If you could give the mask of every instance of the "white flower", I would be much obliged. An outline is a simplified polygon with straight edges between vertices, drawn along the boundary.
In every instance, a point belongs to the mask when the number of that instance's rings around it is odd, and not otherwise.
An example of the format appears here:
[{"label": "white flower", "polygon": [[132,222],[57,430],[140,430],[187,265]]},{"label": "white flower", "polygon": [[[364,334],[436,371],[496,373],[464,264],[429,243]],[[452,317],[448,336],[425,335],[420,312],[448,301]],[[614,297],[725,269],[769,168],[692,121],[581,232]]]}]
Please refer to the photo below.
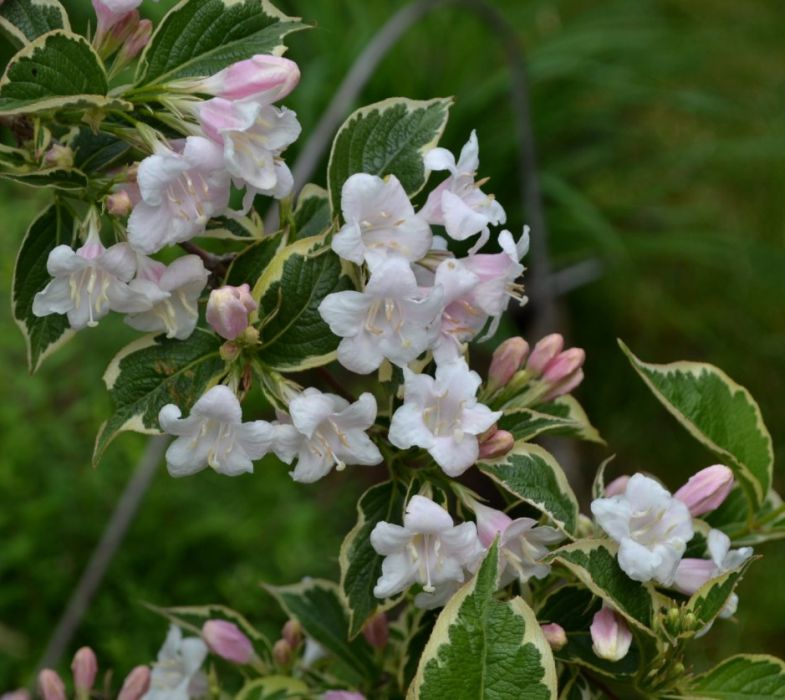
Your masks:
[{"label": "white flower", "polygon": [[473,509],[476,515],[478,535],[481,543],[486,548],[490,547],[498,535],[499,537],[500,588],[506,586],[516,579],[524,583],[531,578],[544,578],[550,571],[550,566],[541,560],[549,554],[548,545],[556,544],[564,539],[564,535],[554,528],[546,526],[538,526],[536,521],[530,518],[520,518],[513,520],[503,512],[474,502]]},{"label": "white flower", "polygon": [[457,240],[464,240],[478,233],[482,234],[474,249],[479,249],[487,240],[489,234],[488,226],[506,223],[506,215],[503,208],[493,197],[482,192],[480,182],[475,182],[476,174],[479,167],[479,149],[476,132],[472,131],[469,141],[464,145],[457,164],[453,155],[444,148],[435,148],[425,155],[425,164],[428,169],[438,171],[447,170],[452,174],[432,192],[420,213],[430,224],[443,225],[448,235]]},{"label": "white flower", "polygon": [[[720,530],[712,529],[709,533],[707,540],[711,560],[688,558],[682,559],[677,568],[673,584],[676,589],[687,595],[692,595],[706,583],[712,579],[739,568],[744,562],[752,556],[754,550],[750,547],[744,547],[734,550],[730,550],[730,538]],[[734,614],[738,606],[738,596],[734,592],[729,598],[720,614],[721,618],[729,618]]]},{"label": "white flower", "polygon": [[166,640],[159,652],[157,662],[153,664],[153,668],[150,678],[150,687],[141,700],[189,700],[189,687],[194,681],[198,682],[201,668],[208,653],[207,645],[199,637],[191,637],[183,639],[182,632],[179,627],[171,625]]},{"label": "white flower", "polygon": [[223,214],[229,204],[230,178],[224,167],[223,149],[211,140],[197,135],[186,139],[182,154],[160,144],[155,154],[143,160],[139,166],[138,183],[141,200],[135,206],[128,220],[128,235],[130,244],[139,251],[149,255],[168,245],[186,241],[203,232],[210,218]]},{"label": "white flower", "polygon": [[367,262],[371,270],[389,256],[399,256],[413,263],[428,254],[432,240],[431,230],[426,221],[414,213],[414,209],[399,180],[393,174],[384,179],[369,174],[359,173],[350,177],[343,186],[341,203],[345,226],[333,237],[332,248],[340,256],[357,264]]},{"label": "white flower", "polygon": [[655,480],[640,474],[636,474],[630,478],[623,493],[612,497],[593,500],[591,509],[599,524],[612,539],[619,543],[618,561],[621,568],[631,579],[642,582],[653,580],[667,586],[673,582],[677,567],[693,534],[692,518],[686,505],[675,498]]},{"label": "white flower", "polygon": [[294,112],[285,108],[249,101],[231,101],[218,97],[203,103],[199,107],[200,121],[206,135],[215,142],[222,146],[225,166],[238,188],[247,187],[247,193],[244,204],[244,211],[249,211],[254,194],[260,193],[281,198],[291,193],[292,179],[287,166],[280,159],[281,153],[299,138],[301,127]]},{"label": "white flower", "polygon": [[242,412],[240,403],[233,391],[225,385],[218,385],[207,391],[194,405],[188,418],[182,419],[180,409],[174,404],[164,405],[159,414],[159,422],[163,431],[177,437],[168,448],[166,454],[167,467],[172,476],[185,476],[198,472],[209,465],[219,473],[231,476],[253,471],[253,460],[259,459],[273,449],[276,438],[276,427],[265,421],[242,422]]},{"label": "white flower", "polygon": [[377,598],[387,598],[403,591],[415,583],[421,584],[426,593],[434,593],[440,585],[450,582],[462,583],[465,579],[465,569],[476,565],[484,552],[478,540],[475,524],[470,522],[456,526],[448,512],[432,501],[422,496],[416,495],[411,498],[406,508],[403,527],[385,522],[378,522],[371,534],[371,544],[377,552],[385,557],[382,564],[382,574],[373,591]]},{"label": "white flower", "polygon": [[139,312],[151,307],[146,297],[132,290],[128,284],[136,269],[136,257],[132,249],[126,244],[116,244],[107,249],[100,243],[97,220],[90,222],[90,232],[84,245],[75,251],[66,245],[57,246],[50,252],[47,262],[47,270],[54,279],[34,298],[32,310],[35,315],[40,317],[55,313],[67,315],[71,328],[80,329],[86,326],[94,327],[111,310],[122,312]]},{"label": "white flower", "polygon": [[295,481],[311,483],[325,476],[337,465],[339,471],[347,465],[375,465],[381,463],[383,458],[377,447],[364,432],[374,424],[377,411],[376,399],[369,393],[362,394],[357,401],[351,404],[340,396],[322,393],[317,388],[308,388],[289,402],[290,418],[298,434],[282,433],[275,449],[281,459],[289,463],[297,456],[297,464],[291,474]]},{"label": "white flower", "polygon": [[442,307],[442,293],[440,288],[420,290],[408,261],[400,258],[391,258],[378,266],[373,272],[364,292],[350,291],[338,292],[327,296],[319,306],[320,315],[329,325],[332,332],[343,339],[338,348],[338,360],[346,368],[360,374],[367,374],[379,367],[385,358],[402,368],[423,353],[435,338],[438,329],[435,324]]},{"label": "white flower", "polygon": [[448,475],[455,477],[460,475],[476,462],[479,454],[478,436],[490,428],[502,415],[477,402],[475,394],[482,381],[477,373],[470,370],[463,359],[437,366],[435,378],[422,374],[417,374],[404,367],[404,404],[393,414],[389,434],[390,443],[402,449],[418,446],[426,449]]},{"label": "white flower", "polygon": [[206,286],[209,274],[198,256],[188,255],[176,259],[170,266],[139,255],[139,267],[136,279],[130,283],[130,287],[147,298],[152,306],[149,310],[126,317],[126,323],[137,330],[148,332],[166,332],[168,338],[187,339],[194,332],[198,319],[198,300],[201,293]]}]

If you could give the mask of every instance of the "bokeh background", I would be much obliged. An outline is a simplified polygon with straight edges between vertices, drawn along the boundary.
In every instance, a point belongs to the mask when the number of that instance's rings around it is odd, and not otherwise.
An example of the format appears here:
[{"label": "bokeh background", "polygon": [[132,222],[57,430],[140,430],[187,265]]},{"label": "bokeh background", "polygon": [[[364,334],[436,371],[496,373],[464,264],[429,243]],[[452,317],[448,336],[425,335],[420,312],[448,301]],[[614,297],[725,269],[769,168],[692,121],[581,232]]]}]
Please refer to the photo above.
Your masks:
[{"label": "bokeh background", "polygon": [[[652,361],[704,360],[721,366],[757,398],[774,439],[778,466],[785,455],[785,102],[785,17],[780,0],[495,0],[527,47],[536,138],[554,269],[592,258],[602,263],[601,277],[561,298],[560,331],[588,353],[587,378],[577,394],[610,447],[579,449],[578,470],[590,481],[598,462],[615,452],[614,473],[646,470],[657,474],[673,489],[712,459],[651,398],[618,351],[615,338],[622,337],[641,358]],[[174,482],[161,468],[72,645],[89,644],[120,673],[153,657],[165,633],[165,623],[141,605],[227,603],[274,633],[281,615],[257,584],[294,582],[304,576],[336,576],[338,543],[353,521],[353,502],[371,477],[354,468],[311,486],[295,485],[280,464],[262,462],[254,475],[232,480],[209,473]],[[95,432],[111,407],[100,377],[112,354],[134,335],[115,317],[80,335],[30,377],[25,370],[24,343],[4,302],[0,326],[0,689],[25,684],[144,447],[144,439],[129,434],[116,441],[99,470],[88,466]],[[424,18],[385,59],[359,101],[364,104],[390,96],[457,96],[444,144],[458,150],[473,127],[479,131],[483,172],[506,208],[514,232],[527,220],[517,193],[515,129],[508,103],[509,76],[500,40],[464,11],[449,7]],[[303,68],[302,84],[286,103],[297,111],[308,134],[348,69],[374,33],[401,4],[390,0],[286,0],[277,5],[316,24],[314,30],[289,37],[290,54]],[[785,653],[785,546],[761,546],[763,557],[742,583],[738,622],[719,623],[694,661],[699,667],[735,651]],[[45,194],[2,183],[0,187],[0,293],[8,302],[15,250]],[[85,26],[92,12],[88,0],[64,0],[76,26]],[[143,4],[146,15],[158,18],[174,0]],[[531,322],[526,312],[518,320],[524,333]]]}]

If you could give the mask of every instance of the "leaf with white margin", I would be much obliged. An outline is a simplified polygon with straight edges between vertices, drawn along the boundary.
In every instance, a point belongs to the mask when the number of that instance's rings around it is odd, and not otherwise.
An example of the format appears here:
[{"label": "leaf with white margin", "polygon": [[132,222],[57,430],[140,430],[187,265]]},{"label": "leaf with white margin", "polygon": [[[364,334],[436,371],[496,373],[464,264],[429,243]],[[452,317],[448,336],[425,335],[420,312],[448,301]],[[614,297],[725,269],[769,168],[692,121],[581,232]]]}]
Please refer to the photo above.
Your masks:
[{"label": "leaf with white margin", "polygon": [[682,692],[678,697],[690,700],[770,700],[777,698],[785,698],[785,662],[772,656],[764,655],[739,655],[728,658],[707,672],[692,679],[681,688]]},{"label": "leaf with white margin", "polygon": [[446,125],[452,100],[441,98],[419,101],[402,98],[391,98],[357,110],[342,125],[333,142],[328,168],[328,186],[333,217],[341,213],[341,196],[344,183],[352,174],[365,173],[382,177],[395,175],[410,198],[425,186],[428,174],[423,159],[425,154],[437,145]]},{"label": "leaf with white margin", "polygon": [[540,446],[522,441],[518,441],[509,453],[494,460],[482,460],[477,463],[478,468],[511,495],[521,499],[548,515],[558,527],[569,534],[573,534],[577,528],[579,509],[577,499],[562,469],[553,456]]},{"label": "leaf with white margin", "polygon": [[183,0],[170,10],[159,24],[141,58],[135,81],[137,85],[159,85],[179,79],[211,76],[234,63],[261,54],[283,55],[285,48],[283,38],[290,33],[307,28],[298,18],[287,16],[267,0]]},{"label": "leaf with white margin", "polygon": [[349,635],[352,639],[361,632],[365,622],[381,608],[388,609],[396,600],[382,601],[374,597],[373,590],[382,572],[383,556],[378,554],[371,544],[370,535],[376,524],[383,521],[396,523],[400,521],[405,506],[406,487],[398,481],[388,481],[371,487],[360,498],[357,505],[358,521],[343,541],[340,552],[341,588],[349,613]]},{"label": "leaf with white margin", "polygon": [[31,372],[35,372],[46,357],[70,339],[74,334],[65,315],[55,314],[39,317],[32,313],[34,296],[44,289],[51,280],[47,267],[48,255],[58,245],[72,245],[75,239],[74,218],[70,211],[58,201],[54,202],[30,226],[22,242],[14,268],[12,306],[15,321],[24,335],[27,347],[28,366]]},{"label": "leaf with white margin", "polygon": [[754,507],[758,508],[766,499],[772,484],[773,454],[772,441],[757,404],[747,390],[735,382],[719,369],[709,364],[683,361],[664,365],[646,363],[638,359],[623,342],[618,343],[636,371],[656,397],[675,418],[700,442],[726,462],[733,470]]},{"label": "leaf with white margin", "polygon": [[597,540],[586,539],[564,546],[552,552],[548,560],[551,564],[560,564],[568,569],[593,593],[607,602],[638,629],[653,635],[654,616],[661,603],[655,590],[651,584],[633,581],[620,568],[616,559],[617,549],[614,544],[606,540]]},{"label": "leaf with white margin", "polygon": [[325,189],[313,184],[306,184],[298,195],[297,204],[293,214],[293,219],[295,235],[290,237],[291,241],[323,234],[332,225],[328,193]]},{"label": "leaf with white margin", "polygon": [[478,573],[451,598],[439,616],[407,695],[407,700],[474,700],[481,698],[488,700],[557,700],[557,677],[552,653],[533,611],[519,596],[501,603],[495,597],[498,581],[498,541],[491,547]]},{"label": "leaf with white margin", "polygon": [[527,408],[504,410],[504,414],[498,422],[498,428],[510,432],[516,440],[530,441],[539,435],[551,433],[561,434],[572,431],[579,431],[580,427],[578,423],[569,418],[551,415]]},{"label": "leaf with white margin", "polygon": [[562,430],[554,430],[552,434],[569,436],[603,445],[607,444],[598,431],[591,423],[586,413],[578,401],[571,395],[564,395],[551,402],[537,406],[537,411],[552,416],[556,416],[570,421],[575,424]]},{"label": "leaf with white margin", "polygon": [[226,363],[220,356],[220,348],[224,341],[213,333],[198,328],[188,340],[167,339],[164,335],[148,335],[130,344],[115,356],[105,371],[103,378],[115,405],[114,413],[101,427],[95,441],[93,464],[97,464],[108,446],[120,432],[131,431],[151,435],[160,434],[158,415],[163,406],[171,403],[177,405],[186,416],[193,405],[206,390],[218,382],[226,370]]},{"label": "leaf with white margin", "polygon": [[263,678],[248,681],[234,697],[234,700],[283,700],[308,697],[308,687],[303,681],[290,676],[276,675],[271,675]]},{"label": "leaf with white margin", "polygon": [[0,82],[0,116],[64,110],[82,111],[94,108],[108,108],[125,109],[130,106],[126,102],[107,96],[108,88],[107,77],[102,62],[94,50],[84,37],[61,30],[56,30],[43,35],[19,51],[10,61]]},{"label": "leaf with white margin", "polygon": [[318,308],[323,299],[330,294],[353,288],[350,276],[351,266],[327,247],[323,235],[297,241],[281,249],[267,266],[253,289],[253,295],[260,305],[255,315],[262,321],[260,345],[257,351],[257,359],[268,368],[281,372],[295,372],[325,365],[334,360],[340,339],[334,335],[322,318]]},{"label": "leaf with white margin", "polygon": [[0,4],[0,27],[18,47],[23,45],[46,33],[58,29],[70,30],[70,25],[66,11],[58,0],[6,0]]}]

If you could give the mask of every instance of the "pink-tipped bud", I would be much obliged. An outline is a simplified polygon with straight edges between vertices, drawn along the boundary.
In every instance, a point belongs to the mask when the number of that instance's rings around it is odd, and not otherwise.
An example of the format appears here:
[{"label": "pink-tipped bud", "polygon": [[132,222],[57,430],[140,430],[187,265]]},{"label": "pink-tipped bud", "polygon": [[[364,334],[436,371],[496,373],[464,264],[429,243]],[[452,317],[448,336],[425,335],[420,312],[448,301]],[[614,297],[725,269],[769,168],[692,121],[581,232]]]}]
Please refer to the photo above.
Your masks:
[{"label": "pink-tipped bud", "polygon": [[496,538],[504,533],[512,522],[511,518],[503,512],[476,502],[474,502],[472,507],[475,513],[478,537],[483,547],[490,547],[493,542]]},{"label": "pink-tipped bud", "polygon": [[122,45],[117,59],[120,64],[124,65],[135,59],[148,44],[153,32],[153,25],[151,21],[147,19],[142,19],[138,23],[133,32]]},{"label": "pink-tipped bud", "polygon": [[515,438],[510,432],[503,430],[496,430],[493,434],[479,445],[479,458],[484,459],[495,459],[503,456],[510,452],[513,448],[515,443]]},{"label": "pink-tipped bud", "polygon": [[106,209],[109,214],[113,216],[124,217],[128,216],[132,210],[133,204],[132,200],[128,192],[124,190],[120,190],[110,195],[106,198]]},{"label": "pink-tipped bud", "polygon": [[31,700],[30,692],[25,689],[18,689],[16,690],[7,692],[0,695],[0,700]]},{"label": "pink-tipped bud", "polygon": [[733,473],[726,465],[713,465],[702,470],[693,475],[673,496],[687,505],[692,516],[697,517],[716,509],[724,502],[734,485],[734,478]]},{"label": "pink-tipped bud", "polygon": [[300,81],[300,70],[296,63],[286,58],[268,55],[257,55],[249,59],[237,62],[207,79],[200,81],[192,87],[197,91],[231,100],[254,100],[268,104],[281,100],[292,92]]},{"label": "pink-tipped bud", "polygon": [[233,623],[223,620],[209,620],[203,625],[202,635],[210,650],[215,654],[228,661],[238,664],[246,664],[250,662],[254,655],[253,645],[248,637]]},{"label": "pink-tipped bud", "polygon": [[605,497],[611,497],[624,494],[626,490],[630,477],[626,475],[623,475],[618,477],[605,487]]},{"label": "pink-tipped bud", "polygon": [[94,684],[98,669],[98,665],[96,656],[92,649],[88,647],[83,647],[78,650],[73,659],[71,667],[76,691],[81,694],[89,693]]},{"label": "pink-tipped bud", "polygon": [[251,295],[249,284],[244,284],[239,287],[225,286],[212,291],[207,302],[206,318],[211,327],[222,337],[228,340],[235,340],[249,326],[249,314],[257,308],[257,304]]},{"label": "pink-tipped bud", "polygon": [[593,651],[598,657],[612,661],[617,661],[625,657],[629,650],[632,642],[632,634],[624,619],[609,608],[603,606],[594,616],[590,629]]},{"label": "pink-tipped bud", "polygon": [[571,348],[559,354],[548,363],[545,368],[542,377],[543,380],[553,384],[561,383],[570,378],[582,367],[585,361],[585,351],[580,348]]},{"label": "pink-tipped bud", "polygon": [[515,337],[505,341],[494,351],[488,374],[488,391],[492,393],[506,385],[517,371],[522,367],[529,353],[529,345],[523,338]]},{"label": "pink-tipped bud", "polygon": [[366,700],[366,697],[361,693],[350,691],[331,690],[326,692],[321,696],[321,700]]},{"label": "pink-tipped bud", "polygon": [[64,683],[58,674],[53,669],[43,669],[38,676],[38,683],[39,691],[44,700],[66,700],[66,695]]},{"label": "pink-tipped bud", "polygon": [[567,643],[567,638],[566,633],[563,627],[556,623],[552,623],[548,624],[540,625],[546,640],[553,651],[560,651]]},{"label": "pink-tipped bud", "polygon": [[297,648],[303,641],[303,634],[302,627],[297,620],[289,619],[284,625],[282,629],[282,638],[287,641],[292,648]]},{"label": "pink-tipped bud", "polygon": [[116,700],[139,700],[146,694],[150,687],[151,673],[149,667],[145,666],[136,666],[129,674],[126,678]]},{"label": "pink-tipped bud", "polygon": [[564,344],[564,340],[562,334],[551,334],[541,339],[535,346],[530,355],[526,364],[526,368],[535,376],[540,376],[543,372],[550,361],[554,359],[562,351]]},{"label": "pink-tipped bud", "polygon": [[362,630],[363,635],[367,642],[373,647],[377,649],[382,649],[386,647],[389,639],[389,627],[387,617],[385,613],[381,612],[376,614],[367,621]]},{"label": "pink-tipped bud", "polygon": [[119,23],[126,24],[135,18],[138,23],[138,15],[135,11],[143,0],[91,0],[98,19],[98,33],[99,37],[111,29],[116,28]]},{"label": "pink-tipped bud", "polygon": [[73,166],[74,160],[74,152],[70,147],[59,144],[53,144],[46,153],[44,157],[45,164],[50,167],[69,168]]},{"label": "pink-tipped bud", "polygon": [[582,369],[579,369],[565,381],[554,386],[542,397],[542,402],[546,403],[562,396],[569,394],[581,384],[584,378],[584,374]]},{"label": "pink-tipped bud", "polygon": [[292,659],[293,651],[292,646],[284,639],[279,639],[273,646],[272,654],[275,662],[281,666],[288,666]]}]

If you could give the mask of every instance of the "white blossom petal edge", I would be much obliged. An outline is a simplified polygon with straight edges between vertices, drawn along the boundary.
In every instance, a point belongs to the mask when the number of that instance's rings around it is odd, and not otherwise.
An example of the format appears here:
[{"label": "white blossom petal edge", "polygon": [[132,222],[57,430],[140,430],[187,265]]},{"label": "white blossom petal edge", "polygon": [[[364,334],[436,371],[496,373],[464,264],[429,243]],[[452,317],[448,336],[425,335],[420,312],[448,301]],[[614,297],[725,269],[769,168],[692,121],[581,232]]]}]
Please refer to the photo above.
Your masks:
[{"label": "white blossom petal edge", "polygon": [[204,641],[197,637],[184,638],[179,627],[172,625],[151,672],[149,689],[141,700],[189,700],[189,687],[198,675],[208,653],[208,648]]}]

